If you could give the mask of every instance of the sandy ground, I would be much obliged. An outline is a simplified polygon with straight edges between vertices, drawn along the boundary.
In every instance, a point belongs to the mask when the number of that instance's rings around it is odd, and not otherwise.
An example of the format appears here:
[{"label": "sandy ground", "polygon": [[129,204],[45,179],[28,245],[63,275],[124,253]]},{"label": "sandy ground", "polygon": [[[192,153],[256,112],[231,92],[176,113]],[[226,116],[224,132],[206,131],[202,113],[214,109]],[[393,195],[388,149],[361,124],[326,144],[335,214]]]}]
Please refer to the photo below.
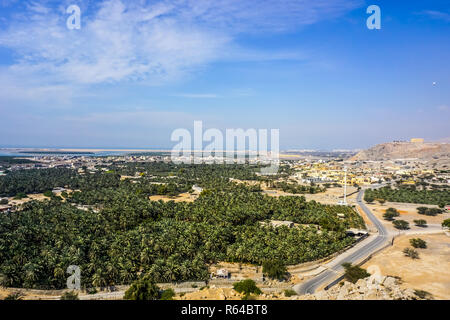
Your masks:
[{"label": "sandy ground", "polygon": [[[314,200],[321,203],[326,204],[333,205],[337,204],[341,200],[344,198],[340,198],[343,194],[343,187],[336,187],[338,188],[332,187],[334,188],[328,188],[326,192],[319,193],[315,194],[293,194],[281,191],[282,190],[266,189],[263,192],[268,195],[273,197],[286,196],[305,196],[306,200],[309,201]],[[356,199],[357,193],[347,196],[347,202],[350,204],[356,204]],[[357,190],[354,186],[347,186],[347,195],[351,194]]]},{"label": "sandy ground", "polygon": [[387,221],[383,219],[383,215],[387,209],[391,207],[396,209],[400,212],[400,216],[395,218],[397,220],[404,220],[410,222],[410,232],[417,231],[427,231],[427,228],[424,228],[415,226],[413,221],[421,219],[426,220],[429,225],[429,229],[435,228],[440,226],[444,220],[450,218],[450,212],[446,212],[435,216],[431,216],[421,215],[417,213],[417,207],[425,206],[428,207],[436,207],[438,206],[417,204],[404,203],[386,202],[385,204],[381,205],[377,203],[373,204],[366,204],[370,209],[376,216],[386,227],[390,232],[396,233],[399,231],[393,227],[392,221]]},{"label": "sandy ground", "polygon": [[13,197],[9,198],[9,204],[12,205],[18,205],[34,200],[42,201],[43,200],[48,199],[50,198],[46,197],[41,193],[37,194],[29,194],[28,193],[27,198],[25,198],[18,200],[13,199]]},{"label": "sandy ground", "polygon": [[[316,201],[325,204],[337,204],[337,202],[344,199],[339,197],[343,196],[343,187],[334,187],[332,188],[328,188],[326,192],[322,193],[312,194],[304,194],[307,201],[315,200]],[[357,192],[347,197],[347,202],[350,204],[354,204],[356,201]],[[357,191],[357,188],[351,186],[347,186],[347,195]]]},{"label": "sandy ground", "polygon": [[197,197],[196,195],[188,193],[182,193],[177,196],[173,197],[172,197],[160,195],[154,195],[149,197],[150,200],[153,201],[157,201],[161,200],[166,202],[170,201],[179,202],[193,202]]},{"label": "sandy ground", "polygon": [[215,273],[219,269],[226,269],[230,274],[230,279],[261,279],[263,275],[262,272],[262,267],[250,264],[240,263],[221,262],[210,265],[209,269],[209,273]]},{"label": "sandy ground", "polygon": [[[34,200],[41,201],[50,199],[50,198],[43,195],[43,193],[39,193],[37,194],[28,194],[27,197],[19,200],[15,200],[14,197],[12,197],[8,198],[9,202],[8,204],[11,205],[20,205],[27,202]],[[55,195],[60,197],[62,192],[56,192]],[[68,189],[69,190],[66,190],[67,193],[71,193],[73,191]],[[63,201],[65,201],[64,199],[63,197]]]},{"label": "sandy ground", "polygon": [[206,287],[200,290],[182,295],[178,295],[174,298],[177,300],[242,300],[242,295],[231,288],[216,288],[213,286],[208,287],[210,288]]},{"label": "sandy ground", "polygon": [[[395,239],[394,245],[377,254],[362,266],[364,268],[372,268],[379,269],[382,275],[400,276],[406,287],[428,291],[433,294],[436,299],[450,299],[450,237],[442,233],[416,236],[411,235],[407,236],[401,236]],[[406,248],[410,246],[409,239],[419,237],[426,241],[428,248],[424,249],[417,249],[420,259],[413,259],[405,257],[402,251]]]}]

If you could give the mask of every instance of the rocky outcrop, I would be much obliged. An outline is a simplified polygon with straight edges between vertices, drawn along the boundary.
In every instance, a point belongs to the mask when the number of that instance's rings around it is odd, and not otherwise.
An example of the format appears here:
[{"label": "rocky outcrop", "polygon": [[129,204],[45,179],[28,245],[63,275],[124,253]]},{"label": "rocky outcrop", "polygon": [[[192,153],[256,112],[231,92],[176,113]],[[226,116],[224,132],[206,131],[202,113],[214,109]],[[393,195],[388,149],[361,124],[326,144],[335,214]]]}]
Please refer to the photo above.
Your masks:
[{"label": "rocky outcrop", "polygon": [[349,159],[352,161],[373,161],[384,160],[407,159],[411,159],[411,158],[423,160],[442,159],[450,159],[450,143],[425,143],[403,142],[391,142],[377,145],[366,150],[361,151],[351,158]]},{"label": "rocky outcrop", "polygon": [[358,280],[355,284],[345,281],[327,290],[320,291],[314,294],[310,294],[292,297],[291,299],[306,300],[416,300],[420,299],[414,292],[414,290],[409,288],[401,288],[399,280],[393,277],[387,277],[381,276],[375,277],[374,276],[367,278]]}]

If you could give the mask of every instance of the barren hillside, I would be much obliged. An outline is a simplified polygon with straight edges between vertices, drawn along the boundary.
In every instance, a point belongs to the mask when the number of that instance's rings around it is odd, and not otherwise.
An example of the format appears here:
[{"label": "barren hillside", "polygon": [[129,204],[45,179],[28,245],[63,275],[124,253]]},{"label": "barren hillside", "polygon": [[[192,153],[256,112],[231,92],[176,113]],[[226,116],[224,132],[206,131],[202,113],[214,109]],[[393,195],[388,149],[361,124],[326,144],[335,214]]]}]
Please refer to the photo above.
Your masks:
[{"label": "barren hillside", "polygon": [[442,159],[450,159],[450,143],[423,143],[401,142],[390,142],[377,145],[366,150],[361,151],[349,160],[358,160],[369,161],[403,159],[407,159],[414,158],[423,160]]}]

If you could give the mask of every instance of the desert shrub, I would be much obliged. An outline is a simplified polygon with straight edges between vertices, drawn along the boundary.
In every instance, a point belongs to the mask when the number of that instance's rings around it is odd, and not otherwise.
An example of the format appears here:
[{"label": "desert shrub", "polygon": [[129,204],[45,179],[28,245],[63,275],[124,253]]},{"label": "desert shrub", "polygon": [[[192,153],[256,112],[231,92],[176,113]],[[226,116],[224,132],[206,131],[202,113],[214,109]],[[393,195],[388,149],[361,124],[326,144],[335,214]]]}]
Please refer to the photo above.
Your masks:
[{"label": "desert shrub", "polygon": [[386,208],[386,212],[388,212],[394,214],[395,216],[399,216],[399,213],[397,209],[391,207],[387,209]]},{"label": "desert shrub", "polygon": [[240,293],[244,293],[245,295],[256,294],[258,295],[262,293],[262,292],[256,285],[255,281],[254,281],[250,279],[246,279],[235,283],[233,285],[234,290]]},{"label": "desert shrub", "polygon": [[427,245],[425,240],[418,238],[412,238],[414,239],[410,239],[410,244],[415,248],[427,248]]},{"label": "desert shrub", "polygon": [[383,217],[384,219],[389,221],[394,220],[395,215],[394,214],[389,212],[385,212],[383,215]]},{"label": "desert shrub", "polygon": [[442,227],[445,227],[450,228],[450,218],[445,220],[442,222]]},{"label": "desert shrub", "polygon": [[52,197],[53,196],[53,192],[49,190],[46,191],[42,194],[47,197]]},{"label": "desert shrub", "polygon": [[63,295],[61,295],[60,300],[79,300],[78,293],[77,293],[73,291],[71,291],[63,293]]},{"label": "desert shrub", "polygon": [[414,294],[420,298],[423,299],[433,299],[433,298],[432,294],[426,291],[422,290],[420,290],[416,289],[415,291],[414,289]]},{"label": "desert shrub", "polygon": [[404,255],[413,259],[417,259],[419,258],[419,254],[418,253],[415,249],[409,248],[405,248],[403,251]]},{"label": "desert shrub", "polygon": [[125,292],[124,299],[127,300],[157,300],[159,297],[159,287],[155,283],[155,282],[146,277],[138,280],[132,283],[129,289]]},{"label": "desert shrub", "polygon": [[374,203],[372,202],[376,199],[372,196],[368,195],[368,193],[365,193],[364,200],[368,203]]},{"label": "desert shrub", "polygon": [[444,211],[441,209],[437,208],[419,207],[418,206],[417,211],[418,213],[424,215],[433,216],[437,216],[435,215],[440,214]]},{"label": "desert shrub", "polygon": [[346,280],[352,283],[356,283],[358,279],[363,279],[370,276],[370,274],[364,269],[358,266],[354,266],[350,263],[344,263],[341,265],[345,268],[345,272],[344,276]]},{"label": "desert shrub", "polygon": [[401,220],[395,220],[397,221],[393,221],[393,223],[394,227],[401,230],[405,230],[409,229],[409,223],[407,221]]},{"label": "desert shrub", "polygon": [[171,288],[164,290],[161,295],[161,300],[173,300],[173,297],[176,295],[174,290]]},{"label": "desert shrub", "polygon": [[18,292],[15,292],[10,294],[3,300],[22,300],[23,294],[22,294]]},{"label": "desert shrub", "polygon": [[87,289],[86,287],[86,292],[89,294],[95,294],[97,293],[97,289],[94,287],[88,287]]},{"label": "desert shrub", "polygon": [[13,199],[18,200],[25,198],[27,198],[27,195],[25,193],[21,192],[20,192],[18,193],[17,193]]},{"label": "desert shrub", "polygon": [[418,219],[420,220],[414,220],[415,225],[421,227],[426,227],[427,225],[427,221],[423,219]]},{"label": "desert shrub", "polygon": [[386,220],[393,220],[394,218],[399,216],[399,212],[394,208],[388,208],[383,215],[383,218]]},{"label": "desert shrub", "polygon": [[287,289],[283,291],[285,292],[284,293],[285,297],[290,297],[298,294],[293,290],[291,289]]}]

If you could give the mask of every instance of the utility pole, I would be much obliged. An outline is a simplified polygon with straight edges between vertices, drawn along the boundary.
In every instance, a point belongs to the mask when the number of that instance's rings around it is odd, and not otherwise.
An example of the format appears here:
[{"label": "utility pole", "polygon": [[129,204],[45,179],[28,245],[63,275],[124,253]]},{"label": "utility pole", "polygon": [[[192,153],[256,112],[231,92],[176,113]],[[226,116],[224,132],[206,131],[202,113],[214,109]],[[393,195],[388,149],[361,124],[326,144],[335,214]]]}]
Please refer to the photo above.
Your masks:
[{"label": "utility pole", "polygon": [[343,205],[347,205],[346,199],[347,187],[347,168],[348,167],[344,166],[344,198]]}]

